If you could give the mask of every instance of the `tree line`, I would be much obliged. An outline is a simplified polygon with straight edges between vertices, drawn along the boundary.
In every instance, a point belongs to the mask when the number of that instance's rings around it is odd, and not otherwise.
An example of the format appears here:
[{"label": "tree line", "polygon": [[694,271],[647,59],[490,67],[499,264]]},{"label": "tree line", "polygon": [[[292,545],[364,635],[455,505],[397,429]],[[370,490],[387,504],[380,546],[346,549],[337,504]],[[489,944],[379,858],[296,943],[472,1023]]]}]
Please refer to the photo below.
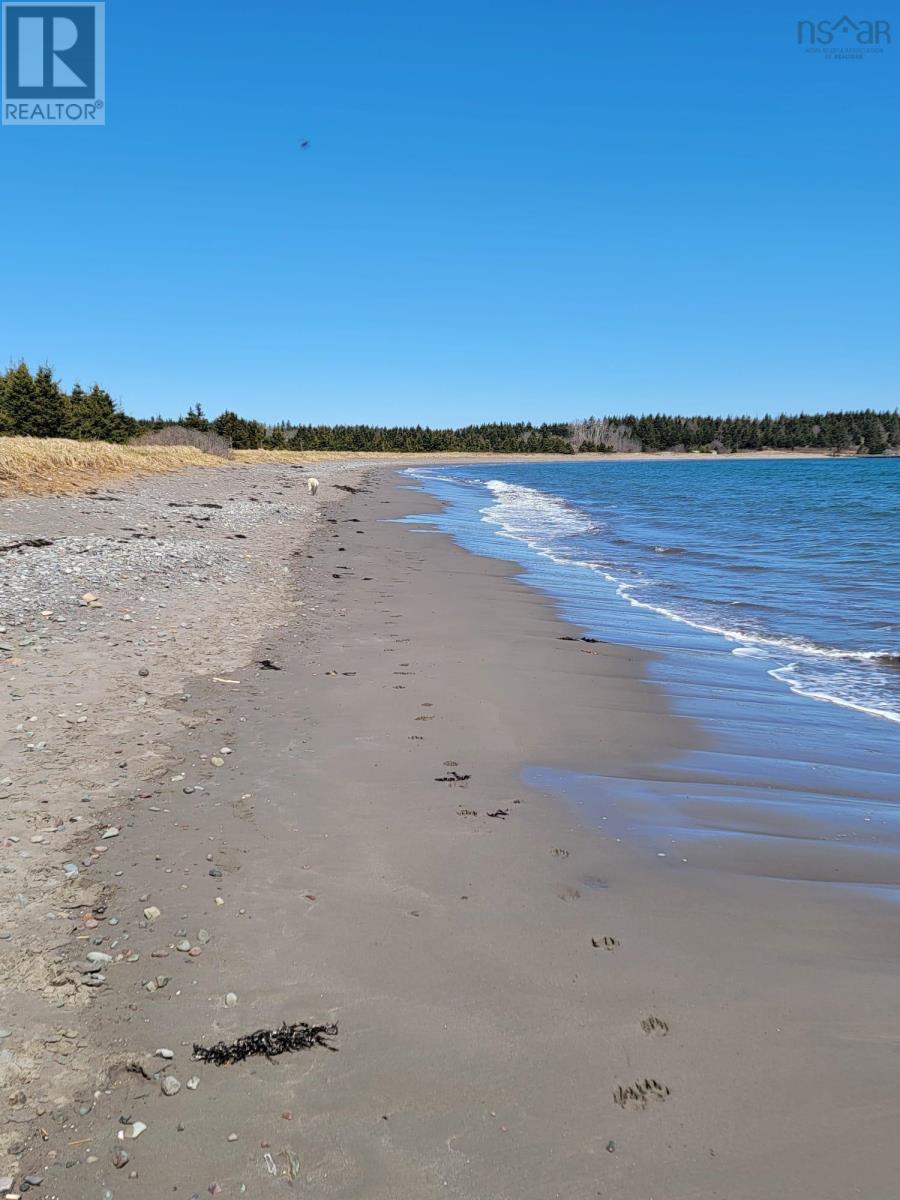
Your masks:
[{"label": "tree line", "polygon": [[48,365],[33,372],[21,361],[0,375],[0,434],[126,442],[151,432],[173,426],[215,434],[236,449],[269,449],[367,451],[537,453],[692,451],[725,453],[769,449],[815,449],[839,453],[877,454],[900,451],[900,412],[865,410],[761,417],[676,417],[663,414],[598,418],[536,425],[529,422],[499,422],[444,429],[416,426],[266,424],[227,410],[210,420],[198,403],[174,422],[159,416],[149,419],[132,418],[96,383],[87,391],[78,384],[66,393]]}]

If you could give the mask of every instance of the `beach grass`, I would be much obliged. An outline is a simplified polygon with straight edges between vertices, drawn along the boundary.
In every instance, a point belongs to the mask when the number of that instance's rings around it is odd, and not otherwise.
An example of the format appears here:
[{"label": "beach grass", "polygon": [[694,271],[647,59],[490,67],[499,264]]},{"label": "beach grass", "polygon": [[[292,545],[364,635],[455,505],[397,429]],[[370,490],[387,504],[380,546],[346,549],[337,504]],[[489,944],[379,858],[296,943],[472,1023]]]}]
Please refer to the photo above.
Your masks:
[{"label": "beach grass", "polygon": [[0,497],[70,493],[88,489],[113,479],[206,467],[223,467],[272,463],[299,465],[326,460],[367,460],[398,458],[396,453],[266,450],[237,450],[228,459],[186,446],[117,445],[101,441],[80,441],[65,439],[12,436],[0,438]]},{"label": "beach grass", "polygon": [[77,492],[115,478],[174,471],[192,467],[219,466],[224,460],[188,447],[150,447],[122,446],[99,441],[77,441],[65,439],[24,437],[0,437],[0,496],[31,495]]}]

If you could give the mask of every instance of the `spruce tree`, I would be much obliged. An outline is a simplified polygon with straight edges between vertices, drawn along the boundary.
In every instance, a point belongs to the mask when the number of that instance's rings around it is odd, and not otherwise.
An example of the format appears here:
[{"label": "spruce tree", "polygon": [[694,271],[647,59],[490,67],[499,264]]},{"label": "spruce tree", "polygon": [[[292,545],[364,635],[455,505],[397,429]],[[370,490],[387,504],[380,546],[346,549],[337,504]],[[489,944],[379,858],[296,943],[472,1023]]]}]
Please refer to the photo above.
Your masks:
[{"label": "spruce tree", "polygon": [[34,381],[25,362],[21,361],[17,366],[11,369],[7,376],[5,391],[5,407],[12,424],[13,432],[19,435],[31,435],[34,427],[38,424],[37,417]]},{"label": "spruce tree", "polygon": [[35,412],[29,431],[33,436],[46,437],[64,437],[67,423],[66,401],[64,395],[49,366],[42,366],[37,372],[34,378]]}]

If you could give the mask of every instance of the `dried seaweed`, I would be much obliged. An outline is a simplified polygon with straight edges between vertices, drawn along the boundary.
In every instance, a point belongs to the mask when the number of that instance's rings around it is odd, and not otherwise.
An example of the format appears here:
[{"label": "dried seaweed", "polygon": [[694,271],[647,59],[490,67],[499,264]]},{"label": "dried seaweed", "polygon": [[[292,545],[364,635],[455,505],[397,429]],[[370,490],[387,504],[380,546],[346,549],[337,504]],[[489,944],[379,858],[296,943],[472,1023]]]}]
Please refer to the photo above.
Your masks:
[{"label": "dried seaweed", "polygon": [[270,1059],[284,1053],[311,1048],[316,1045],[337,1053],[337,1048],[329,1044],[329,1040],[338,1035],[338,1025],[312,1025],[302,1022],[290,1025],[285,1022],[279,1029],[261,1029],[229,1043],[219,1042],[209,1047],[193,1044],[193,1059],[221,1066],[239,1062],[251,1056],[261,1055]]},{"label": "dried seaweed", "polygon": [[25,540],[6,545],[0,546],[0,553],[7,553],[15,551],[19,551],[26,548],[43,548],[53,545],[53,541],[43,538],[35,538],[33,539]]}]

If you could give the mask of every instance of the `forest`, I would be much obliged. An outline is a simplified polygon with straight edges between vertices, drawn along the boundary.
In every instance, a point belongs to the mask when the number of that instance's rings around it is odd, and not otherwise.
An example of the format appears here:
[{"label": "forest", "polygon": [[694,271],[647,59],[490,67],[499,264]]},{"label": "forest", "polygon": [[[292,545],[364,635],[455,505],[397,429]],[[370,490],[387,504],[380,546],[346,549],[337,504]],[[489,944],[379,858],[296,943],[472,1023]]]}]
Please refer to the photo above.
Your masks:
[{"label": "forest", "polygon": [[18,435],[125,443],[167,431],[170,441],[180,428],[214,436],[222,445],[236,449],[260,449],[433,452],[438,451],[525,453],[585,453],[684,451],[725,454],[740,451],[805,449],[866,455],[900,452],[900,412],[866,410],[752,417],[681,417],[662,414],[616,416],[549,423],[497,422],[442,429],[419,426],[267,424],[227,410],[210,419],[196,403],[177,419],[138,419],[127,414],[98,383],[86,390],[76,383],[67,393],[48,365],[33,371],[21,361],[0,375],[0,436]]}]

